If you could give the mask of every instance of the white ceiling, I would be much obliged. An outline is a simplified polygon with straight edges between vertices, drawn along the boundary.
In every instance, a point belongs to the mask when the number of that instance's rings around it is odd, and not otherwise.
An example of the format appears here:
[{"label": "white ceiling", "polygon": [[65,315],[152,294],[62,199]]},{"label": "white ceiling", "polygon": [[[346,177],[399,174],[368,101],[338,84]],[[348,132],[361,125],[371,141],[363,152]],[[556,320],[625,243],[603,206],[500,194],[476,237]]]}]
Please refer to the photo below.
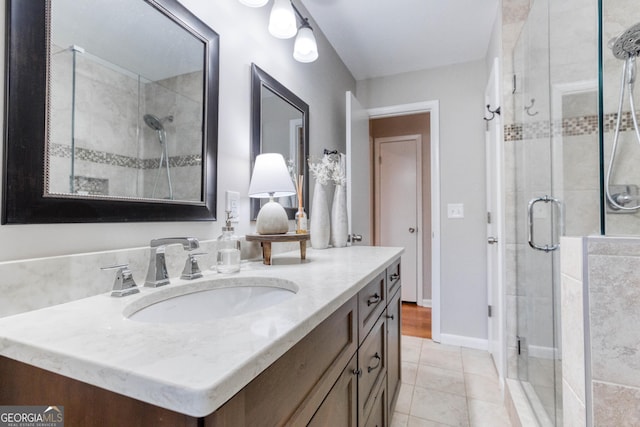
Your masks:
[{"label": "white ceiling", "polygon": [[499,0],[300,0],[304,5],[343,61],[357,80],[390,75],[483,59],[487,51]]}]

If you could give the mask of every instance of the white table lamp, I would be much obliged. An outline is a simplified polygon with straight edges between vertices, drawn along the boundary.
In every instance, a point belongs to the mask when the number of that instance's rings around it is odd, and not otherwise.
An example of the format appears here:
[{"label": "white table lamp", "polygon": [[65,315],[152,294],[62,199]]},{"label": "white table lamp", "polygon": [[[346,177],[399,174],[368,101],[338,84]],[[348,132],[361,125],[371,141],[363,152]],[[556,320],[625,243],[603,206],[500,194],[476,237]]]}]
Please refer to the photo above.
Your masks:
[{"label": "white table lamp", "polygon": [[256,224],[256,230],[258,234],[283,234],[287,232],[289,227],[287,214],[284,208],[278,203],[274,201],[274,197],[284,197],[296,194],[295,188],[291,177],[289,173],[283,156],[278,153],[265,153],[257,156],[255,162],[252,174],[249,190],[249,197],[256,198],[270,198],[269,202],[262,206],[258,214]]}]

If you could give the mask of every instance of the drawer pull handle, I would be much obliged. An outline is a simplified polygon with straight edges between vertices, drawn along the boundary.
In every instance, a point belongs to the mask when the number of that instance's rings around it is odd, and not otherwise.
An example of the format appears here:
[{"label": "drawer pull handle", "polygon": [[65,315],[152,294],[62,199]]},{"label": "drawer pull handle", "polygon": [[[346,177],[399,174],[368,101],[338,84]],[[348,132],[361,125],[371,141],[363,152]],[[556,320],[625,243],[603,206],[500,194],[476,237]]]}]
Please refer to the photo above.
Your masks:
[{"label": "drawer pull handle", "polygon": [[355,369],[351,372],[355,375],[359,377],[363,376],[362,375],[362,370],[360,369]]},{"label": "drawer pull handle", "polygon": [[370,366],[367,368],[368,372],[369,373],[379,367],[381,362],[381,356],[376,352],[374,356],[372,357],[374,358],[378,361],[377,362],[374,366]]},{"label": "drawer pull handle", "polygon": [[373,304],[378,303],[381,299],[380,295],[376,293],[377,294],[375,294],[367,300],[367,305],[369,306]]},{"label": "drawer pull handle", "polygon": [[390,275],[390,280],[393,281],[397,280],[399,278],[399,274],[398,273],[394,273]]},{"label": "drawer pull handle", "polygon": [[394,320],[394,315],[387,315],[386,317],[389,319]]}]

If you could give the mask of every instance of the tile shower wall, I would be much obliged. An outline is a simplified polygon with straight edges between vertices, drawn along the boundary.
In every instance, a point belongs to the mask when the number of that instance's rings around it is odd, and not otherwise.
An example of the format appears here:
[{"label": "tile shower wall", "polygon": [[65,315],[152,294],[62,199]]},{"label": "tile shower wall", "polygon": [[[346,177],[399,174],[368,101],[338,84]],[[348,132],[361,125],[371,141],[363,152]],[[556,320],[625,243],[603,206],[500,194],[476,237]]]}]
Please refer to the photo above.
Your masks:
[{"label": "tile shower wall", "polygon": [[[144,124],[142,116],[148,112],[160,118],[172,115],[174,120],[165,124],[175,198],[182,200],[201,200],[200,183],[202,127],[200,123],[202,116],[201,104],[197,99],[202,96],[202,82],[199,73],[191,73],[155,82],[145,81],[138,76],[111,66],[88,54],[76,54],[76,97],[72,100],[73,74],[72,52],[67,49],[57,49],[52,58],[52,97],[55,101],[51,109],[50,152],[50,192],[66,193],[70,192],[72,126],[74,126],[75,150],[75,191],[86,191],[90,194],[132,197],[151,197],[157,173],[161,152],[157,133]],[[155,197],[162,198],[169,194],[166,174],[159,177]]]},{"label": "tile shower wall", "polygon": [[[640,329],[634,326],[640,324],[640,280],[637,273],[637,267],[640,263],[640,238],[589,237],[584,239],[564,239],[565,250],[562,255],[563,328],[568,332],[563,335],[563,348],[564,358],[563,381],[565,400],[565,425],[624,426],[635,426],[640,424]],[[582,420],[590,420],[588,425]]]}]

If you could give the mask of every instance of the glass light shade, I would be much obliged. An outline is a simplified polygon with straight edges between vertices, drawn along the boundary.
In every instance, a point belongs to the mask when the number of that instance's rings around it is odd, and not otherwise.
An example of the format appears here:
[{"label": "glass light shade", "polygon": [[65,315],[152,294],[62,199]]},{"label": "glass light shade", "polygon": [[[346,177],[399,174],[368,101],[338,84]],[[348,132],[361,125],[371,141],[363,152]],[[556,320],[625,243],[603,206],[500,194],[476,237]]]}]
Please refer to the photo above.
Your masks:
[{"label": "glass light shade", "polygon": [[296,35],[297,31],[297,25],[295,13],[291,5],[290,0],[275,0],[274,4],[271,11],[268,28],[269,32],[275,37],[283,39],[287,39]]},{"label": "glass light shade", "polygon": [[305,25],[300,28],[297,35],[294,46],[294,54],[293,52],[294,59],[300,62],[307,63],[315,61],[318,57],[317,43],[312,30],[310,27]]},{"label": "glass light shade", "polygon": [[257,156],[255,162],[252,174],[249,190],[249,197],[255,198],[280,197],[290,196],[296,194],[295,188],[291,177],[289,174],[283,155],[278,153],[265,153]]},{"label": "glass light shade", "polygon": [[239,0],[243,5],[256,8],[264,6],[269,1],[267,0]]}]

